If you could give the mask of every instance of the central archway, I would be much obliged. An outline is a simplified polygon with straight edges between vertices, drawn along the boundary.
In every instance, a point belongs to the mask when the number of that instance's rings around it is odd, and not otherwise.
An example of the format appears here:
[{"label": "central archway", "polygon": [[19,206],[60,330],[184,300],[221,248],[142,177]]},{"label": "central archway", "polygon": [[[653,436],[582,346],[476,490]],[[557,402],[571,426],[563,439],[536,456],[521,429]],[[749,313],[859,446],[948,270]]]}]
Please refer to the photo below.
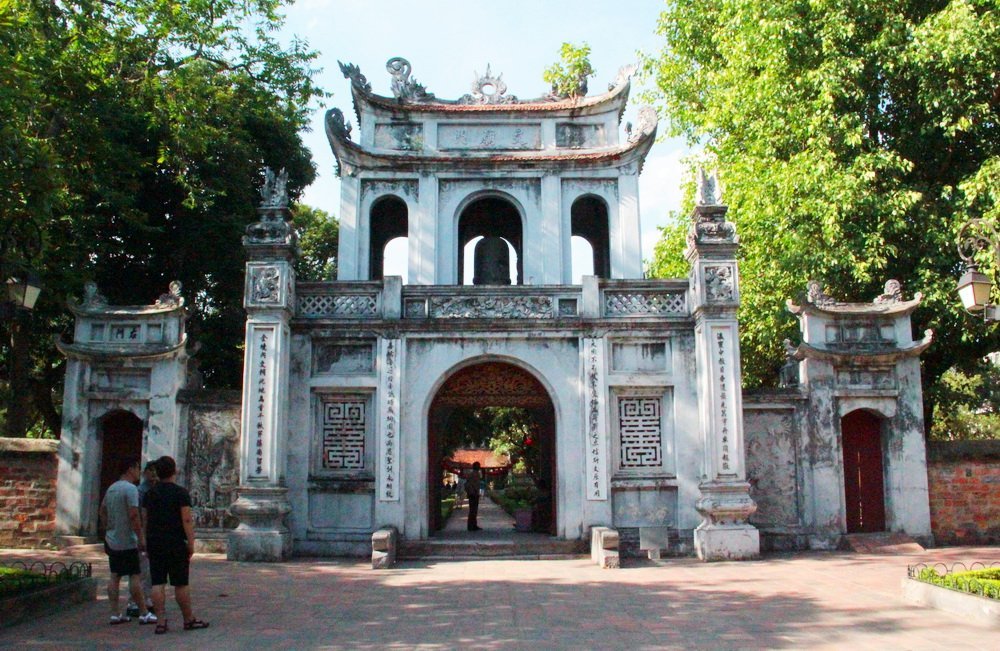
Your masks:
[{"label": "central archway", "polygon": [[556,533],[556,428],[554,407],[549,393],[539,380],[527,371],[509,362],[489,360],[476,363],[461,368],[448,378],[435,394],[428,415],[428,476],[429,486],[428,531],[433,533],[442,527],[441,503],[444,474],[445,442],[448,437],[448,429],[463,410],[479,410],[491,408],[515,408],[521,410],[530,417],[537,457],[535,483],[547,494],[543,496],[545,531],[552,535]]}]

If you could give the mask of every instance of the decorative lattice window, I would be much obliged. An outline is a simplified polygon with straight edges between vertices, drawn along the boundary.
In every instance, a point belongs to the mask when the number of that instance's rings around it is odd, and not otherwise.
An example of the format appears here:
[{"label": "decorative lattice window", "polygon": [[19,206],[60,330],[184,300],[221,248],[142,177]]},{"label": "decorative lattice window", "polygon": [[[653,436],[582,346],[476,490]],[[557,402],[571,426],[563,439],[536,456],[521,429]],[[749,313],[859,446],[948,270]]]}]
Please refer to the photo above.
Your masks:
[{"label": "decorative lattice window", "polygon": [[614,434],[614,452],[615,474],[625,476],[660,476],[673,474],[675,465],[673,458],[674,454],[672,403],[672,392],[670,388],[656,387],[621,387],[614,390],[614,409],[612,419]]},{"label": "decorative lattice window", "polygon": [[367,396],[323,396],[320,401],[320,424],[321,438],[320,461],[321,469],[329,471],[363,471],[367,468],[366,455],[368,443],[368,428],[370,420],[370,402]]},{"label": "decorative lattice window", "polygon": [[640,468],[661,468],[662,462],[661,400],[657,397],[621,397],[618,402],[620,443],[621,449],[620,464],[623,469]]}]

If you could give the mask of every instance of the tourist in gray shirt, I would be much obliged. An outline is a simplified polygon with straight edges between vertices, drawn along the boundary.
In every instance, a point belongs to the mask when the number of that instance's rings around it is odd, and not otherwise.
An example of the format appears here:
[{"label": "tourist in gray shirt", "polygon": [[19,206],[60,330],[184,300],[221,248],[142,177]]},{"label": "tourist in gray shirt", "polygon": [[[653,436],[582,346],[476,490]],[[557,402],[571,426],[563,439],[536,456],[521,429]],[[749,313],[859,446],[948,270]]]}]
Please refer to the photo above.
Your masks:
[{"label": "tourist in gray shirt", "polygon": [[108,488],[100,507],[100,518],[105,527],[105,550],[109,558],[110,574],[107,590],[111,614],[109,623],[113,625],[129,622],[131,618],[119,609],[120,578],[128,575],[130,592],[133,600],[140,608],[140,624],[156,623],[156,616],[148,610],[141,587],[139,553],[141,546],[141,524],[138,491],[135,484],[139,477],[139,461],[134,459],[123,459],[119,464],[120,479]]}]

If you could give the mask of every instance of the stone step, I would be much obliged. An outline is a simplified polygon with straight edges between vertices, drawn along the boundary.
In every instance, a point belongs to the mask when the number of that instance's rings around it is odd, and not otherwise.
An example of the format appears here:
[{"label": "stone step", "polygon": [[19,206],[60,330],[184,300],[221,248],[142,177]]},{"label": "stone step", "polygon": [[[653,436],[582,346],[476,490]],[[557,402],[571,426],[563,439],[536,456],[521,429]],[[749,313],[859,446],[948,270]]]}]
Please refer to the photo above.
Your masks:
[{"label": "stone step", "polygon": [[853,552],[872,554],[904,554],[921,552],[925,551],[923,547],[907,534],[899,532],[880,532],[878,533],[869,533],[847,534],[844,538],[847,548]]},{"label": "stone step", "polygon": [[585,541],[551,539],[543,541],[534,540],[520,541],[515,539],[474,541],[468,540],[433,540],[401,541],[397,558],[409,560],[430,559],[445,559],[462,560],[487,558],[496,559],[534,559],[545,560],[580,556],[587,553]]}]

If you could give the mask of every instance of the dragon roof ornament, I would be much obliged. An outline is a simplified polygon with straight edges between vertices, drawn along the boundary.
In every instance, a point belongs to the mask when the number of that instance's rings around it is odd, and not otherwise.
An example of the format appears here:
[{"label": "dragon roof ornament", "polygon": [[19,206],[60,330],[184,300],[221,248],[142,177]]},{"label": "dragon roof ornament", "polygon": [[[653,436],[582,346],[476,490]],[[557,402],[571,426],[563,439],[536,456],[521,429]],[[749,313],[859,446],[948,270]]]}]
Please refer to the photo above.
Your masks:
[{"label": "dragon roof ornament", "polygon": [[372,88],[365,75],[361,73],[359,66],[349,63],[346,64],[338,60],[338,65],[345,78],[349,79],[354,87],[366,93],[372,93]]},{"label": "dragon roof ornament", "polygon": [[425,87],[410,76],[412,69],[412,65],[406,58],[396,56],[389,59],[386,63],[386,69],[392,77],[391,89],[394,96],[398,101],[430,102],[435,100],[435,95],[427,92]]}]

